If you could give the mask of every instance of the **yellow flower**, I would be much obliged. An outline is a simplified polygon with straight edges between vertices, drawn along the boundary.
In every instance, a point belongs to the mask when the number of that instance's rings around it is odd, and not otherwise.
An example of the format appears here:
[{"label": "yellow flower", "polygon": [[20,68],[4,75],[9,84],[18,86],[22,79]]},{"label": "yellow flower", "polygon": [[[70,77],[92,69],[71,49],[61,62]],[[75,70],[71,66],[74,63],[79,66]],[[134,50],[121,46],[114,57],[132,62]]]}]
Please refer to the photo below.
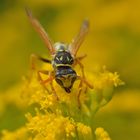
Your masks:
[{"label": "yellow flower", "polygon": [[75,137],[76,133],[75,135],[76,128],[75,123],[71,122],[72,121],[67,121],[64,127],[65,127],[66,136],[68,137],[73,136],[71,137]]},{"label": "yellow flower", "polygon": [[[61,140],[65,139],[68,140],[72,139],[93,140],[93,118],[95,114],[101,107],[109,102],[113,95],[113,88],[124,83],[119,79],[118,73],[112,73],[104,69],[96,73],[87,73],[87,77],[91,77],[90,78],[89,82],[94,84],[94,89],[88,89],[83,83],[81,90],[81,95],[82,96],[78,97],[79,91],[78,87],[80,82],[75,82],[74,86],[70,94],[65,93],[63,89],[54,81],[54,87],[59,100],[57,100],[55,94],[51,91],[50,84],[42,86],[38,80],[36,71],[33,72],[31,77],[25,81],[24,91],[22,92],[22,96],[23,102],[29,105],[33,105],[34,110],[36,111],[35,115],[29,113],[25,114],[28,121],[26,125],[14,132],[4,132],[2,139],[6,140],[10,139],[9,136],[13,137],[13,140],[15,140],[18,136],[22,135],[23,139],[30,140]],[[108,133],[101,128],[98,128],[95,133],[97,140],[110,140]],[[47,77],[42,77],[45,78]]]},{"label": "yellow flower", "polygon": [[75,129],[76,131],[75,123],[67,117],[63,117],[62,115],[59,115],[52,113],[43,114],[39,112],[37,112],[36,116],[32,117],[31,114],[28,113],[26,116],[29,122],[27,124],[27,129],[33,134],[35,134],[35,138],[40,137],[40,136],[45,139],[63,139],[63,137],[75,137]]},{"label": "yellow flower", "polygon": [[90,132],[92,132],[90,127],[85,125],[81,123],[77,123],[77,128],[78,132],[82,133],[84,135],[88,135],[92,133]]},{"label": "yellow flower", "polygon": [[99,127],[100,128],[97,128],[95,132],[96,138],[96,140],[111,140],[111,137],[110,139],[109,135],[103,128]]},{"label": "yellow flower", "polygon": [[1,140],[19,140],[17,139],[22,140],[31,140],[29,136],[28,138],[28,132],[26,128],[27,127],[22,127],[17,130],[13,132],[8,132],[10,131],[4,130],[2,132],[2,136]]},{"label": "yellow flower", "polygon": [[94,88],[97,89],[102,89],[108,86],[115,86],[116,87],[120,85],[124,85],[124,82],[119,79],[119,76],[117,72],[115,72],[113,73],[108,71],[104,65],[103,70],[102,68],[100,73],[100,71],[95,74],[94,75],[93,79],[94,79],[93,83],[94,81]]}]

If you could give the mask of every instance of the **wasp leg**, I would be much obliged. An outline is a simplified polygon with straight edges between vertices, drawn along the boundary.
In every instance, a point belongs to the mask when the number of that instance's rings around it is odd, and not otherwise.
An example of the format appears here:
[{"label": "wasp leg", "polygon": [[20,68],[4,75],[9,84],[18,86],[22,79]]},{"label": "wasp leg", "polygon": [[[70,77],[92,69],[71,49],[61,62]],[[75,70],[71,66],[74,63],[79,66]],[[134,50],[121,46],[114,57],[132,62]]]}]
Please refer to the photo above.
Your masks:
[{"label": "wasp leg", "polygon": [[82,77],[85,78],[84,67],[82,63],[81,64],[81,60],[85,58],[87,55],[85,53],[85,55],[78,57],[75,58],[74,66],[76,66],[78,64],[80,66],[82,74]]},{"label": "wasp leg", "polygon": [[83,56],[75,58],[75,62],[74,65],[80,64],[79,65],[81,69],[82,74],[82,78],[81,76],[77,76],[77,80],[80,80],[79,89],[77,97],[78,103],[78,107],[80,108],[81,107],[80,98],[82,90],[82,86],[84,82],[86,85],[87,86],[85,91],[86,93],[87,88],[88,87],[92,89],[93,87],[86,79],[85,77],[84,68],[83,64],[80,62],[82,59],[86,57],[86,55],[83,55]]},{"label": "wasp leg", "polygon": [[[49,71],[43,70],[39,70],[38,72],[37,70],[38,79],[39,81],[48,92],[49,93],[50,93],[48,89],[47,89],[45,85],[46,83],[50,83],[51,88],[54,94],[58,101],[58,99],[59,99],[53,86],[53,82],[52,82],[54,79],[54,73]],[[42,57],[39,56],[35,54],[32,54],[31,57],[31,61],[30,59],[31,65],[31,69],[34,70],[36,69],[35,63],[37,59],[42,61],[46,63],[50,63],[51,65],[51,61]],[[41,73],[47,75],[49,75],[49,78],[47,80],[43,80],[41,76]]]},{"label": "wasp leg", "polygon": [[41,81],[41,84],[46,85],[44,84],[50,83],[51,88],[53,93],[57,100],[59,100],[59,98],[57,94],[56,93],[55,89],[53,85],[53,80],[55,79],[54,74],[53,72],[50,72],[48,73],[49,77],[48,79],[44,80]]},{"label": "wasp leg", "polygon": [[[36,60],[38,60],[42,61],[46,63],[51,63],[51,61],[42,57],[39,56],[35,54],[32,54],[30,57],[30,62],[31,68],[32,70],[36,70]],[[49,73],[49,71],[48,71],[41,70],[37,71],[39,81],[43,81],[42,80],[40,73],[42,73],[48,75]]]},{"label": "wasp leg", "polygon": [[[78,76],[77,78],[84,82],[88,87],[92,89],[94,87],[90,84],[89,83],[86,79],[84,71],[84,66],[80,61],[80,59],[75,59],[76,61],[75,60],[75,65],[78,64],[79,64],[80,68],[81,68],[82,76],[83,77]],[[83,57],[86,57],[84,56],[82,57],[79,57],[83,59]]]},{"label": "wasp leg", "polygon": [[37,57],[36,56],[35,54],[31,54],[30,58],[30,62],[31,70],[35,70],[36,68],[35,64],[36,62]]},{"label": "wasp leg", "polygon": [[53,84],[52,80],[50,83],[52,91],[53,91],[53,93],[57,100],[59,100],[59,98],[57,94],[56,93],[55,89],[53,85]]},{"label": "wasp leg", "polygon": [[78,64],[80,64],[78,62],[85,58],[87,55],[86,54],[75,58],[74,57],[74,62],[73,67],[74,67]]},{"label": "wasp leg", "polygon": [[82,86],[83,82],[81,80],[78,88],[79,90],[77,96],[78,107],[80,110],[81,106],[80,98],[82,90]]},{"label": "wasp leg", "polygon": [[49,75],[49,71],[44,70],[40,70],[36,72],[38,73],[37,74],[39,82],[41,83],[44,88],[45,89],[46,89],[49,94],[50,92],[46,87],[44,83],[43,85],[43,80],[41,76],[41,73],[47,75]]},{"label": "wasp leg", "polygon": [[80,76],[77,76],[77,80],[79,80],[84,83],[90,88],[93,89],[93,85],[89,83],[86,79]]},{"label": "wasp leg", "polygon": [[[87,82],[85,78],[78,76],[77,75],[77,80],[80,80],[80,83],[78,89],[79,87],[78,95],[77,93],[78,106],[80,109],[81,105],[80,98],[82,91],[82,86],[84,82],[89,88],[93,89],[93,86],[89,83]],[[87,90],[87,86],[85,91],[86,93]]]},{"label": "wasp leg", "polygon": [[79,64],[79,65],[81,69],[83,79],[84,77],[85,79],[84,67],[82,63],[81,63],[79,59],[76,60],[77,64]]}]

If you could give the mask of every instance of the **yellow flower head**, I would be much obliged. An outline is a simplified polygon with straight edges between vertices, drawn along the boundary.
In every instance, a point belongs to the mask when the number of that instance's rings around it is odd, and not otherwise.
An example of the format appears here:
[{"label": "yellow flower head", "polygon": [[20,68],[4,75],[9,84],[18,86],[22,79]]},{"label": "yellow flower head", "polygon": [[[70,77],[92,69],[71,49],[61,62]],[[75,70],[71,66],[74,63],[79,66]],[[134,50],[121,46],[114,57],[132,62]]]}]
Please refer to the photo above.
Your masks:
[{"label": "yellow flower head", "polygon": [[[27,113],[26,117],[28,121],[24,127],[14,132],[9,132],[7,131],[3,132],[2,140],[7,140],[13,137],[14,140],[22,135],[23,140],[61,140],[65,139],[68,140],[72,139],[93,140],[93,126],[92,121],[95,114],[101,107],[109,102],[113,95],[113,88],[124,83],[119,79],[118,73],[111,73],[105,69],[101,72],[93,73],[87,73],[87,77],[90,77],[88,81],[94,85],[94,89],[91,89],[82,83],[81,89],[79,86],[80,82],[76,81],[70,94],[66,93],[54,80],[54,86],[58,99],[51,89],[50,84],[46,85],[42,85],[38,80],[36,71],[32,73],[32,77],[28,80],[27,80],[24,88],[24,92],[22,92],[22,98],[24,103],[32,106],[36,112],[35,114]],[[101,128],[98,128],[95,133],[97,140],[110,140],[108,133]]]},{"label": "yellow flower head", "polygon": [[109,135],[103,128],[99,127],[100,128],[97,128],[95,132],[96,138],[96,140],[111,140],[111,137],[110,139]]},{"label": "yellow flower head", "polygon": [[77,128],[78,132],[82,133],[84,135],[89,135],[90,133],[90,136],[92,132],[90,127],[85,125],[81,123],[77,123]]}]

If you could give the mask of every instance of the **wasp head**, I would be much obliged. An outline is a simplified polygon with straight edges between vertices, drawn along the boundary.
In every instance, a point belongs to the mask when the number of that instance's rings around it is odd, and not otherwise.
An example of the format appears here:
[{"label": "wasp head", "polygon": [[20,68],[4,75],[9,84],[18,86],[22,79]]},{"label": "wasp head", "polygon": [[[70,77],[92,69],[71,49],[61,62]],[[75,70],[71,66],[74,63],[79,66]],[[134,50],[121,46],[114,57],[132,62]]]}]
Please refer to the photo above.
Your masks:
[{"label": "wasp head", "polygon": [[67,93],[70,93],[71,91],[71,89],[77,77],[76,72],[70,67],[62,66],[64,67],[60,66],[62,67],[58,67],[56,71],[55,79],[58,84],[63,88],[64,88]]}]

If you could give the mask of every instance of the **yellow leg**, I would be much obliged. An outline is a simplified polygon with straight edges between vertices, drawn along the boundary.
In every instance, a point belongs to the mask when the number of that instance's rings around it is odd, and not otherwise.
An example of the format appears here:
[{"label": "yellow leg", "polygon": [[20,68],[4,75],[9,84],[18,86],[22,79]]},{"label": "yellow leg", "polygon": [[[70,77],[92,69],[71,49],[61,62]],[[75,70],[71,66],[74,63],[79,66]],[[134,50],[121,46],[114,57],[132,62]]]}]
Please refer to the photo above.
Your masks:
[{"label": "yellow leg", "polygon": [[55,89],[53,85],[53,84],[52,80],[50,83],[52,91],[57,100],[59,100],[59,98],[57,94],[56,93]]},{"label": "yellow leg", "polygon": [[49,75],[49,71],[41,70],[39,71],[37,71],[38,79],[40,83],[41,83],[44,88],[45,89],[46,89],[49,94],[50,92],[47,88],[43,82],[43,80],[41,76],[41,73],[47,75]]},{"label": "yellow leg", "polygon": [[82,90],[82,86],[83,82],[81,80],[78,88],[79,89],[77,97],[78,104],[79,110],[81,107],[81,105],[80,98]]},{"label": "yellow leg", "polygon": [[36,66],[35,65],[36,61],[36,57],[33,53],[30,57],[30,62],[31,70],[35,70]]},{"label": "yellow leg", "polygon": [[80,60],[77,59],[77,65],[78,63],[81,69],[83,79],[84,77],[85,79],[84,67],[82,63],[81,64]]},{"label": "yellow leg", "polygon": [[44,84],[50,83],[51,88],[53,93],[57,100],[59,100],[59,98],[57,94],[56,93],[55,89],[53,85],[54,76],[53,72],[49,72],[49,78],[45,80],[43,80],[42,79],[41,84],[46,85]]},{"label": "yellow leg", "polygon": [[86,79],[84,71],[84,67],[82,63],[81,64],[80,60],[77,59],[75,63],[78,64],[79,64],[80,68],[81,68],[82,76],[83,77],[78,76],[77,79],[79,79],[85,83],[88,87],[92,89],[93,87],[91,84],[90,85]]},{"label": "yellow leg", "polygon": [[[59,99],[53,86],[54,74],[54,73],[49,71],[43,70],[39,70],[38,72],[37,70],[38,79],[39,81],[42,85],[48,92],[49,94],[50,92],[45,85],[48,83],[50,83],[51,88],[53,93],[58,101]],[[35,66],[36,60],[40,60],[46,63],[51,63],[51,61],[47,59],[46,59],[34,54],[32,54],[30,58],[31,68],[32,70],[36,70],[36,64]],[[47,80],[43,80],[41,74],[49,75],[49,78]]]},{"label": "yellow leg", "polygon": [[80,96],[81,96],[83,83],[87,85],[85,86],[87,86],[85,92],[87,91],[87,87],[88,87],[92,89],[93,89],[93,86],[89,83],[87,82],[85,78],[78,76],[77,75],[77,80],[80,80],[80,83],[78,89],[79,87],[78,96],[77,94],[78,105],[79,109],[81,107]]},{"label": "yellow leg", "polygon": [[78,64],[80,66],[82,74],[82,77],[85,78],[84,67],[82,63],[81,64],[81,60],[85,58],[87,55],[85,55],[75,58],[74,66],[76,66]]},{"label": "yellow leg", "polygon": [[77,75],[77,80],[81,80],[81,82],[85,83],[89,88],[93,89],[93,85],[88,82],[85,78],[78,76]]},{"label": "yellow leg", "polygon": [[77,80],[80,80],[79,89],[77,96],[78,104],[79,109],[81,107],[80,96],[81,96],[83,83],[87,86],[85,92],[87,91],[87,87],[91,88],[92,89],[93,89],[93,85],[90,84],[86,79],[84,71],[84,66],[81,62],[82,59],[86,57],[86,55],[83,55],[83,56],[75,58],[75,61],[74,66],[78,64],[80,67],[82,74],[82,76],[77,76]]}]

